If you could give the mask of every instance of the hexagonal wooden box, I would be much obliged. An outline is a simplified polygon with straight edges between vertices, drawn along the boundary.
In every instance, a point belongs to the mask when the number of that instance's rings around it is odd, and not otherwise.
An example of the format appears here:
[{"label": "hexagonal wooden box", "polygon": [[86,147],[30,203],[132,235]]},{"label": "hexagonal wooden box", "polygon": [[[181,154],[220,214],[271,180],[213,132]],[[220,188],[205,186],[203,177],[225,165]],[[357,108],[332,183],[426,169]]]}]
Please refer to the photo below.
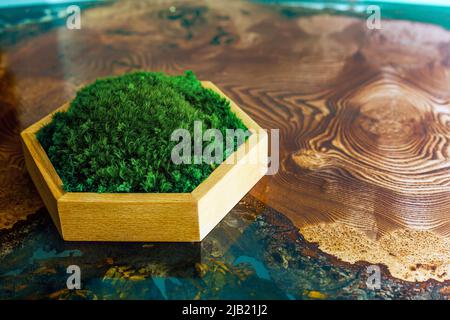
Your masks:
[{"label": "hexagonal wooden box", "polygon": [[201,241],[260,179],[267,172],[268,136],[264,130],[215,86],[211,82],[203,81],[203,86],[212,89],[230,101],[232,110],[253,133],[230,157],[235,157],[236,161],[226,161],[218,166],[209,177],[190,193],[107,193],[65,192],[62,188],[62,182],[35,135],[42,126],[50,122],[54,112],[67,110],[69,102],[24,130],[21,134],[26,165],[30,175],[61,236],[67,241],[135,241],[180,242]]}]

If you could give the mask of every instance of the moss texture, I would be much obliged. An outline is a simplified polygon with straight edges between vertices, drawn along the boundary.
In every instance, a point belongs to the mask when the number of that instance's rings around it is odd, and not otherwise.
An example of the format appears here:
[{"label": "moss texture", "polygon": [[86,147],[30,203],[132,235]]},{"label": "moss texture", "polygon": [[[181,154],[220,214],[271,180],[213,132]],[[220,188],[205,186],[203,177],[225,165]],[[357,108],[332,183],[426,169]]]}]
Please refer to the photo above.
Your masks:
[{"label": "moss texture", "polygon": [[[190,192],[204,180],[215,168],[218,164],[174,164],[171,160],[171,151],[178,142],[170,140],[173,130],[180,128],[187,129],[194,137],[194,121],[201,121],[203,131],[210,128],[219,129],[225,138],[225,129],[246,129],[242,122],[231,112],[229,102],[213,91],[203,87],[192,72],[188,71],[183,76],[169,76],[162,73],[146,72],[138,72],[98,80],[80,90],[66,112],[56,113],[51,122],[36,133],[38,138],[63,182],[63,187],[66,191],[83,192]],[[222,161],[237,148],[237,141],[232,142],[233,148],[226,149],[226,139],[222,141],[225,152]],[[203,142],[204,147],[211,142]]]}]

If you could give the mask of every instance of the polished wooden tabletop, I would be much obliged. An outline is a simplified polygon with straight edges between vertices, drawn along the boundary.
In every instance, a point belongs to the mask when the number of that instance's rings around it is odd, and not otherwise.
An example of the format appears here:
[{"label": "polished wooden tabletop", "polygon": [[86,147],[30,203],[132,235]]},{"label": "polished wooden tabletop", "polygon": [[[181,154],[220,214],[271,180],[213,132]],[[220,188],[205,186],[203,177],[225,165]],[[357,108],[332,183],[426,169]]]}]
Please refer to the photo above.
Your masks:
[{"label": "polished wooden tabletop", "polygon": [[450,280],[450,31],[435,25],[399,20],[382,20],[382,29],[370,30],[363,18],[325,13],[310,15],[299,9],[282,10],[278,6],[264,5],[243,1],[202,1],[176,3],[143,1],[121,1],[83,10],[81,30],[69,30],[63,25],[23,36],[17,41],[5,39],[0,57],[0,163],[0,228],[9,228],[43,206],[26,173],[18,133],[23,129],[74,97],[77,88],[97,78],[141,69],[179,74],[188,69],[193,71],[202,79],[214,82],[264,128],[279,129],[279,169],[276,174],[264,177],[248,195],[262,205],[286,216],[308,241],[317,243],[321,250],[345,262],[363,261],[375,264],[384,264],[395,278],[412,281],[433,279],[440,281]]}]

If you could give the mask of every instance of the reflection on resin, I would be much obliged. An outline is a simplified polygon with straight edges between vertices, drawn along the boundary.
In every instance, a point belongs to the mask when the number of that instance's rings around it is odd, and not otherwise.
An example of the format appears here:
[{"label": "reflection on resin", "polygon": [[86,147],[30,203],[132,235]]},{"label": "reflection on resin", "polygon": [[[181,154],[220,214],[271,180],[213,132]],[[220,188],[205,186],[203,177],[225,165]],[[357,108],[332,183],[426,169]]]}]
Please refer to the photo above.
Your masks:
[{"label": "reflection on resin", "polygon": [[[0,9],[0,102],[4,107],[0,112],[0,298],[159,298],[163,299],[270,298],[284,299],[383,298],[449,298],[448,274],[441,269],[449,260],[442,250],[448,249],[449,225],[448,153],[449,121],[450,30],[447,8],[384,7],[382,17],[387,18],[381,31],[366,30],[363,11],[342,11],[338,9],[266,4],[249,1],[216,1],[200,0],[187,2],[119,1],[82,8],[82,30],[67,30],[58,14],[37,8],[32,20],[25,23],[20,11]],[[178,74],[187,69],[195,71],[201,78],[216,83],[264,128],[280,128],[280,173],[264,178],[201,244],[139,244],[71,243],[62,241],[53,226],[24,168],[18,132],[71,99],[77,88],[98,78],[138,69]],[[73,263],[82,269],[82,291],[66,290],[67,267]],[[380,265],[382,273],[381,290],[369,290],[366,283],[368,262]],[[433,241],[424,246],[416,244],[417,236]],[[305,242],[301,232],[318,246]],[[409,250],[400,254],[395,248],[401,246]],[[403,280],[428,280],[419,284]]]}]

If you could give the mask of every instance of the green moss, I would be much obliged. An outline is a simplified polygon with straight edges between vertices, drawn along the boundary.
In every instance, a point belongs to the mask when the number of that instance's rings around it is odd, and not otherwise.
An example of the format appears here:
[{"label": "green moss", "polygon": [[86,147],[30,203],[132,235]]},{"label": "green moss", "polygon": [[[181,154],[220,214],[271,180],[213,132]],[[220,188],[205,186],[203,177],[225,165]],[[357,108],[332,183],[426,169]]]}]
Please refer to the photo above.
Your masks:
[{"label": "green moss", "polygon": [[[215,168],[217,164],[174,164],[171,160],[171,151],[178,142],[170,140],[173,130],[180,128],[187,129],[193,137],[194,121],[202,121],[203,131],[210,128],[219,129],[225,138],[225,129],[246,129],[242,122],[231,112],[229,102],[213,91],[203,87],[192,72],[188,71],[182,76],[168,76],[161,73],[139,72],[101,79],[79,91],[67,112],[56,113],[51,122],[37,133],[38,138],[63,182],[63,187],[66,191],[79,192],[190,192],[204,180]],[[226,138],[223,142],[224,154],[222,161],[238,146],[234,141],[232,149],[226,149]],[[203,142],[204,147],[210,142]]]}]

